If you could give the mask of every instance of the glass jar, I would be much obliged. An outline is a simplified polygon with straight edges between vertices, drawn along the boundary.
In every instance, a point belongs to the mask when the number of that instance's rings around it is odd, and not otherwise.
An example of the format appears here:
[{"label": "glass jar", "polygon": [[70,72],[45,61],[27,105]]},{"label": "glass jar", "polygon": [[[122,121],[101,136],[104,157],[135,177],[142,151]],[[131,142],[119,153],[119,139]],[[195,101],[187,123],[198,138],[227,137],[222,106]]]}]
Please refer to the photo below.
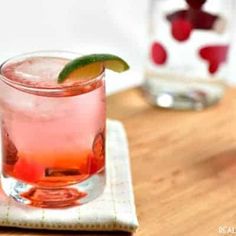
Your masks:
[{"label": "glass jar", "polygon": [[180,109],[202,109],[217,103],[223,97],[225,86],[225,80],[228,70],[228,57],[230,45],[232,40],[233,18],[235,1],[230,0],[150,0],[149,23],[149,30],[150,42],[148,62],[146,66],[144,89],[146,95],[151,102],[160,107]]}]

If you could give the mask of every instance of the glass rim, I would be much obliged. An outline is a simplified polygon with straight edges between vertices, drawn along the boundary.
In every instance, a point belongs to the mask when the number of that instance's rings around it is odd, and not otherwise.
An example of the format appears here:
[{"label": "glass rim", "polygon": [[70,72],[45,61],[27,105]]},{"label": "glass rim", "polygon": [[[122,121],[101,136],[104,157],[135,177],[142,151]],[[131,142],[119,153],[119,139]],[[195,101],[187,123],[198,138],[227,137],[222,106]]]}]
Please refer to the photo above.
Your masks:
[{"label": "glass rim", "polygon": [[[3,75],[2,72],[3,67],[7,65],[9,63],[29,57],[42,55],[43,56],[54,56],[58,55],[59,58],[61,53],[61,55],[70,55],[76,57],[80,56],[81,54],[74,52],[63,50],[38,50],[40,51],[35,51],[19,54],[15,56],[9,58],[2,63],[0,65],[0,80],[12,87],[19,90],[30,93],[36,93],[51,94],[63,92],[68,91],[74,91],[80,90],[82,86],[83,87],[91,84],[95,82],[103,79],[105,74],[105,67],[102,68],[101,72],[97,75],[96,75],[87,81],[85,81],[78,83],[67,85],[61,87],[57,86],[53,87],[41,86],[26,84],[22,82],[12,80]],[[70,59],[74,58],[65,57],[61,57],[63,58]]]}]

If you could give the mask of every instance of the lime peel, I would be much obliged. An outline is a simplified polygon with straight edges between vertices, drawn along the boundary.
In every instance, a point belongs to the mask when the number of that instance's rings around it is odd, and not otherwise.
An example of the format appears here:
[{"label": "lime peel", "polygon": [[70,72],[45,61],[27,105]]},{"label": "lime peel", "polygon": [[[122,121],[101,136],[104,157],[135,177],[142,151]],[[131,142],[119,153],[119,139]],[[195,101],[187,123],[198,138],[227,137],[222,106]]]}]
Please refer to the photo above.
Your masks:
[{"label": "lime peel", "polygon": [[[67,63],[59,74],[58,79],[58,83],[62,83],[72,75],[72,74],[77,76],[75,77],[74,75],[73,79],[79,79],[83,78],[83,79],[87,76],[89,80],[91,78],[91,74],[92,72],[94,76],[98,75],[98,72],[103,70],[103,68],[106,68],[116,72],[123,72],[129,69],[129,66],[124,60],[117,56],[110,54],[92,54],[88,55],[82,56],[71,61],[68,64]],[[91,70],[89,71],[89,67],[91,64]],[[89,76],[88,77],[88,72],[89,72]],[[84,69],[87,68],[86,70]]]}]

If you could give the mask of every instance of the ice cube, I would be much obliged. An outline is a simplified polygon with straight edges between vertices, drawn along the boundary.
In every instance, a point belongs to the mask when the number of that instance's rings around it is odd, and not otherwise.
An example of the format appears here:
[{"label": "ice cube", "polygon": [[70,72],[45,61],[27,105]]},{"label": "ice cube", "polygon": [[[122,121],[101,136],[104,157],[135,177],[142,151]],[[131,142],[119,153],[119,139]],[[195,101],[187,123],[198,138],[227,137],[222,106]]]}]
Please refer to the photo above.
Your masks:
[{"label": "ice cube", "polygon": [[49,57],[32,57],[22,61],[16,62],[6,66],[3,70],[3,74],[7,77],[18,82],[20,82],[27,85],[44,86],[57,86],[57,78],[59,73],[62,69],[67,62],[68,64],[68,60],[63,58]]}]

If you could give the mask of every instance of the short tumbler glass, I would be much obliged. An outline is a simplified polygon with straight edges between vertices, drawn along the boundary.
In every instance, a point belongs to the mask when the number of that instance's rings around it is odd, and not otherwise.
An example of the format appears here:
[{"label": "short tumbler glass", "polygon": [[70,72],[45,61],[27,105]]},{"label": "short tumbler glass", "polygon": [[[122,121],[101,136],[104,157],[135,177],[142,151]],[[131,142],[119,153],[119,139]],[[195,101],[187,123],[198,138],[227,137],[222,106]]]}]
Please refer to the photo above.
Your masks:
[{"label": "short tumbler glass", "polygon": [[105,183],[105,91],[104,70],[98,75],[88,81],[72,81],[58,84],[56,79],[59,72],[67,62],[79,55],[74,53],[64,52],[36,52],[19,56],[11,59],[2,64],[0,70],[0,96],[1,118],[2,148],[2,167],[1,184],[5,193],[19,202],[36,207],[55,208],[82,204],[92,200],[102,193]]},{"label": "short tumbler glass", "polygon": [[234,18],[235,0],[150,0],[149,24],[150,42],[148,62],[146,68],[144,89],[146,95],[150,100],[155,105],[167,108],[184,109],[202,109],[216,103],[223,97],[225,86],[225,79],[227,75],[229,47],[232,40],[232,35]]}]

